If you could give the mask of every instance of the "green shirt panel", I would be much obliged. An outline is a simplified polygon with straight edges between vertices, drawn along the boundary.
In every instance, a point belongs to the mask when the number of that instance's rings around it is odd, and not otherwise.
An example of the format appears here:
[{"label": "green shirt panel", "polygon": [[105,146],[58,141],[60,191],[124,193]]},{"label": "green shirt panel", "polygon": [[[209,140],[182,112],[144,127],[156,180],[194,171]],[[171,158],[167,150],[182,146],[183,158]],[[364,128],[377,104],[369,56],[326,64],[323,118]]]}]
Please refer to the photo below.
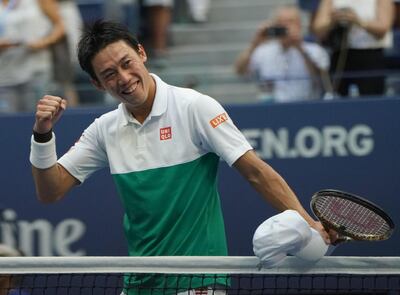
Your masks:
[{"label": "green shirt panel", "polygon": [[[213,153],[208,153],[193,161],[173,166],[121,174],[114,174],[113,177],[125,209],[124,228],[131,256],[227,256],[227,250],[224,224],[217,186],[217,173],[219,161],[219,157]],[[128,295],[136,294],[135,287],[140,283],[144,288],[148,287],[157,288],[176,283],[174,278],[162,279],[147,275],[124,280],[132,288]],[[185,288],[192,287],[194,288],[216,283],[210,279],[191,278],[193,279],[180,279],[179,285]],[[226,284],[226,279],[220,279],[217,283]],[[146,294],[146,290],[141,289],[141,294]]]}]

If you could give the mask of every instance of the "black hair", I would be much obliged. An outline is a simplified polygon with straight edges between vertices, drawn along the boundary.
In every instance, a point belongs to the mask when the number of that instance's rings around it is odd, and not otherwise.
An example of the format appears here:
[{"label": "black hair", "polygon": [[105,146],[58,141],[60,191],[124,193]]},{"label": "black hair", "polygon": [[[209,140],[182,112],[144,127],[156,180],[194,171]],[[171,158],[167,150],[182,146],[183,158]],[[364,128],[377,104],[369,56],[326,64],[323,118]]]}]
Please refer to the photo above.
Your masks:
[{"label": "black hair", "polygon": [[139,43],[135,36],[130,33],[129,29],[122,24],[110,21],[98,20],[86,27],[81,37],[77,47],[79,64],[84,71],[90,75],[92,79],[98,80],[92,65],[92,61],[96,54],[110,44],[120,41],[124,41],[136,51],[139,52]]}]

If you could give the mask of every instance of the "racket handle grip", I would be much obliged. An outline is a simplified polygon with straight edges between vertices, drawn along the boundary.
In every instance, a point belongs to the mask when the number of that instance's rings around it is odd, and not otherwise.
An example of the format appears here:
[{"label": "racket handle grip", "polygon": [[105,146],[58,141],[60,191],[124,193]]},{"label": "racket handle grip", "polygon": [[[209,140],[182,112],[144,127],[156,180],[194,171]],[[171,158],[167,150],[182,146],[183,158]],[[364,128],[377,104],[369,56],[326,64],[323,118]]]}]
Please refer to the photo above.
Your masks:
[{"label": "racket handle grip", "polygon": [[331,244],[334,246],[337,246],[338,244],[345,243],[352,241],[353,239],[349,237],[343,236],[339,236],[335,242]]}]

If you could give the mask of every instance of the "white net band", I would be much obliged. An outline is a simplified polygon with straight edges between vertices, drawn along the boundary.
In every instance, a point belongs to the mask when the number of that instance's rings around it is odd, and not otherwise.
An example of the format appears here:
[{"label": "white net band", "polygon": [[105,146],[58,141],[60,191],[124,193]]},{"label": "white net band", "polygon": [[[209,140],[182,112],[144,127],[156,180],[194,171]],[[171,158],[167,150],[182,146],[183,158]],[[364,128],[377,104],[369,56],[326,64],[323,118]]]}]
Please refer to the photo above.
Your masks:
[{"label": "white net band", "polygon": [[159,257],[93,257],[4,257],[0,259],[0,274],[44,274],[81,273],[156,273],[175,274],[179,273],[190,274],[286,274],[351,274],[374,275],[400,275],[400,257],[341,257],[335,256],[325,257],[316,263],[308,264],[295,257],[287,257],[278,267],[270,268],[261,268],[259,259],[255,257],[231,256],[197,256],[187,256],[181,257],[177,256]]}]

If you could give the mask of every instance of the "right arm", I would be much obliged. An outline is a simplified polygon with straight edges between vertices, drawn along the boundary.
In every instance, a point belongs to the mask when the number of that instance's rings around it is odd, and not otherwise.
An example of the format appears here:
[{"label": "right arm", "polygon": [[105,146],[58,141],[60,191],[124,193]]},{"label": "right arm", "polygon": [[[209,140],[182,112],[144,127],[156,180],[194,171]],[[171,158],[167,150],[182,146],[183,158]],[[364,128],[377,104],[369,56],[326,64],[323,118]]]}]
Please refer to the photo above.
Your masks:
[{"label": "right arm", "polygon": [[54,202],[59,200],[74,186],[79,184],[79,181],[66,171],[67,170],[57,163],[53,166],[47,169],[38,169],[32,165],[32,173],[36,188],[36,193],[40,201],[46,203]]},{"label": "right arm", "polygon": [[[331,236],[325,230],[320,222],[313,219],[304,208],[295,194],[283,178],[269,165],[257,156],[254,151],[248,151],[238,158],[233,165],[239,172],[253,187],[256,191],[260,193],[263,198],[276,209],[281,212],[289,209],[296,210],[310,226],[319,232],[327,244],[331,243]],[[336,239],[332,236],[332,241]]]},{"label": "right arm", "polygon": [[332,18],[333,7],[332,0],[322,0],[320,3],[314,19],[312,25],[311,24],[312,32],[315,34],[319,40],[321,40],[325,39],[325,38],[332,28],[334,24],[334,22]]},{"label": "right arm", "polygon": [[[32,165],[32,172],[37,194],[39,200],[47,203],[59,200],[73,187],[79,184],[79,181],[70,174],[59,164],[51,157],[46,157],[51,155],[47,155],[42,153],[44,147],[47,146],[46,151],[53,149],[55,154],[55,138],[51,138],[55,135],[53,133],[50,140],[46,139],[44,143],[39,143],[33,139],[31,150],[31,163],[33,158],[36,159]],[[66,102],[65,100],[55,96],[46,95],[38,101],[33,130],[38,137],[51,133],[54,125],[61,116],[66,107]],[[42,157],[47,158],[52,158],[52,160],[47,160],[43,167],[41,161]],[[36,155],[40,155],[40,157],[34,156]]]}]

